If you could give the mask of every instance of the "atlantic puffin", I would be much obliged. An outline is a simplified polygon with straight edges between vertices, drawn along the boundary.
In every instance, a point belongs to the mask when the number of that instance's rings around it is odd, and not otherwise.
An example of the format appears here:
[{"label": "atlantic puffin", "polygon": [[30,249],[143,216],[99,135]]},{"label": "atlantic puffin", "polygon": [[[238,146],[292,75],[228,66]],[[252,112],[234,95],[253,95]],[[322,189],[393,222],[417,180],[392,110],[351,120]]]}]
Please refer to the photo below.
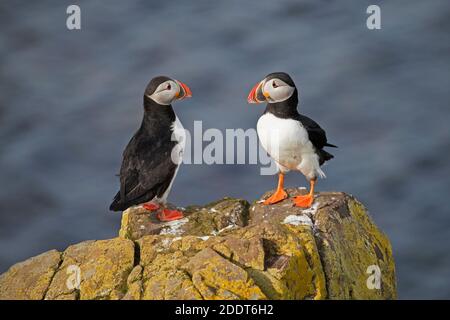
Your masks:
[{"label": "atlantic puffin", "polygon": [[289,197],[284,190],[284,175],[289,171],[300,171],[310,182],[310,190],[308,194],[295,197],[293,201],[295,206],[307,208],[313,204],[315,183],[318,177],[324,178],[325,175],[320,166],[335,156],[322,149],[326,147],[336,147],[335,145],[328,143],[325,131],[313,120],[297,112],[298,98],[298,91],[292,79],[286,72],[276,72],[268,75],[253,87],[247,98],[248,103],[268,103],[264,112],[257,122],[257,132],[259,140],[263,148],[276,162],[279,175],[278,186],[274,194],[264,201],[265,205],[275,204]]},{"label": "atlantic puffin", "polygon": [[122,211],[132,206],[141,204],[146,209],[150,211],[158,211],[157,218],[162,221],[171,221],[183,218],[182,211],[166,209],[165,204],[182,159],[185,141],[185,132],[171,105],[173,101],[185,99],[192,96],[191,91],[187,85],[177,80],[164,76],[157,76],[150,81],[145,90],[143,99],[144,111],[143,119],[140,127],[131,139],[123,152],[123,159],[120,171],[120,189],[115,196],[109,210],[116,211]]}]

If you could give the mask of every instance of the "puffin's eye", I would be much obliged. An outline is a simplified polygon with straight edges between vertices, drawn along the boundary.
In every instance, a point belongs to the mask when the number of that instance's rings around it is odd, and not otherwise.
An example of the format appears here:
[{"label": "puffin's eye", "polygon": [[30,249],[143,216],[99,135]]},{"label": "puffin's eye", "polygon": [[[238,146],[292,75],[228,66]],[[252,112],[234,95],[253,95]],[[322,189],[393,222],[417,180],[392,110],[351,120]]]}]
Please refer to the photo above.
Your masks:
[{"label": "puffin's eye", "polygon": [[166,88],[167,90],[171,90],[171,84],[169,83]]},{"label": "puffin's eye", "polygon": [[274,80],[272,83],[273,88],[277,88],[278,86]]}]

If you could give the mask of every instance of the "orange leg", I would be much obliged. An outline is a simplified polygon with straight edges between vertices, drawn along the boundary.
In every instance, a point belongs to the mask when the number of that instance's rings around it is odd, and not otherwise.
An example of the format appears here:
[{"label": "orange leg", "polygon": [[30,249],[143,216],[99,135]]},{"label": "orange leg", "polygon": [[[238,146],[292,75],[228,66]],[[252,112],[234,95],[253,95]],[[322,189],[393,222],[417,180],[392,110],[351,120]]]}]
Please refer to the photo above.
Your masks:
[{"label": "orange leg", "polygon": [[279,180],[277,189],[273,195],[264,201],[264,204],[267,205],[274,204],[283,200],[287,198],[288,196],[286,192],[285,192],[283,188],[284,182],[284,175],[283,173],[279,173]]},{"label": "orange leg", "polygon": [[294,205],[298,207],[308,208],[309,207],[313,204],[314,198],[314,194],[315,178],[314,180],[310,180],[310,191],[307,195],[303,195],[295,197],[293,201],[294,201]]},{"label": "orange leg", "polygon": [[172,221],[180,219],[182,219],[184,216],[182,212],[177,210],[170,210],[165,208],[161,213],[160,211],[157,215],[157,218],[161,221],[165,222],[168,221]]}]

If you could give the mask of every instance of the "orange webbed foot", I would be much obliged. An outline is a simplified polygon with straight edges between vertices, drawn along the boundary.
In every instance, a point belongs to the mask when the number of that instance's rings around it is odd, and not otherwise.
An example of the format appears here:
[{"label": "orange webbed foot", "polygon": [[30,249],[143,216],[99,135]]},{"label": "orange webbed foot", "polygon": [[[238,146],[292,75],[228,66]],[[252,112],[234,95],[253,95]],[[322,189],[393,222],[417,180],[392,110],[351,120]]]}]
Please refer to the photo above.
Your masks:
[{"label": "orange webbed foot", "polygon": [[149,203],[145,203],[141,206],[145,209],[152,212],[157,210],[161,207],[156,203],[152,202],[147,202]]},{"label": "orange webbed foot", "polygon": [[157,214],[157,218],[161,221],[165,222],[170,221],[178,220],[183,218],[184,216],[182,212],[177,210],[173,210],[165,209],[163,211]]},{"label": "orange webbed foot", "polygon": [[278,189],[275,193],[263,202],[264,205],[269,205],[277,203],[282,201],[288,197],[287,193],[282,189]]},{"label": "orange webbed foot", "polygon": [[304,195],[295,197],[293,200],[295,207],[310,208],[314,201],[314,196],[311,194],[307,194],[309,195]]}]

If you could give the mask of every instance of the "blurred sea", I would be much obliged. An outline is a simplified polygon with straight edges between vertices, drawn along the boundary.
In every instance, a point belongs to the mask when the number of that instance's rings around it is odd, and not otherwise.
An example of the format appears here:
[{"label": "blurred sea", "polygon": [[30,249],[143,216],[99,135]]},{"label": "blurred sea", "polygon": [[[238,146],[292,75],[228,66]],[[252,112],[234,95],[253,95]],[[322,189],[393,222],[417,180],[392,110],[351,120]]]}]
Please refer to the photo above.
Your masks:
[{"label": "blurred sea", "polygon": [[[142,115],[142,95],[147,82],[155,75],[166,74],[187,83],[195,96],[174,106],[186,129],[192,130],[194,120],[203,120],[203,128],[254,128],[264,106],[247,105],[245,98],[254,83],[273,71],[289,71],[300,90],[300,111],[318,121],[326,130],[330,141],[341,148],[332,151],[337,157],[325,167],[328,178],[319,182],[318,189],[344,191],[353,194],[369,208],[373,218],[392,241],[396,263],[400,298],[450,298],[450,177],[449,101],[450,59],[450,1],[319,1],[315,0],[249,1],[194,2],[140,1],[75,1],[81,6],[82,31],[67,31],[65,23],[67,6],[74,1],[10,1],[0,2],[0,273],[14,263],[53,248],[62,249],[81,240],[115,237],[120,223],[120,215],[107,212],[110,200],[118,188],[118,173],[123,148],[139,125]],[[170,198],[171,202],[181,205],[205,203],[227,195],[252,200],[276,185],[276,177],[259,175],[259,165],[184,165],[180,170]],[[371,31],[366,28],[366,6],[377,3],[382,7],[382,30]],[[290,174],[286,183],[291,186],[307,185],[300,174]]]}]

